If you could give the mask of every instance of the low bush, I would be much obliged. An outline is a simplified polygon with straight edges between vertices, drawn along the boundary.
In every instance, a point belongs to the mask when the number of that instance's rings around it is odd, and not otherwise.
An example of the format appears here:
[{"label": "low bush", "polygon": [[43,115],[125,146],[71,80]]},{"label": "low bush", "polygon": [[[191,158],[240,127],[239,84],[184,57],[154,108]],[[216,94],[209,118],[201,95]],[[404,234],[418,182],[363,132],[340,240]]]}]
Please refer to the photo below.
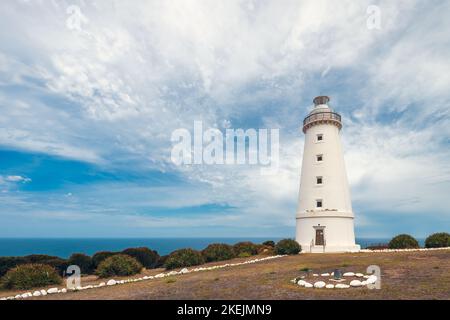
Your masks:
[{"label": "low bush", "polygon": [[291,239],[283,239],[278,242],[275,247],[275,253],[281,255],[286,255],[284,254],[291,255],[297,254],[301,251],[301,247],[295,240]]},{"label": "low bush", "polygon": [[160,256],[155,266],[155,268],[160,268],[164,267],[165,262],[169,256],[170,255],[163,255],[165,256]]},{"label": "low bush", "polygon": [[92,257],[92,264],[94,269],[95,269],[99,266],[101,262],[110,257],[114,255],[120,254],[118,252],[102,251],[95,253]]},{"label": "low bush", "polygon": [[56,256],[43,255],[37,254],[33,254],[35,255],[29,255],[24,257],[26,261],[26,263],[37,264],[44,264],[49,265],[56,269],[59,275],[64,275],[67,269],[68,265],[69,265],[67,260],[60,258]]},{"label": "low bush", "polygon": [[27,263],[26,259],[23,257],[0,257],[0,277],[4,275],[11,269],[19,265]]},{"label": "low bush", "polygon": [[270,240],[268,241],[266,241],[262,243],[262,245],[270,247],[275,247],[275,242]]},{"label": "low bush", "polygon": [[415,248],[419,248],[419,244],[417,240],[411,236],[407,234],[400,234],[393,238],[392,239],[389,243],[389,248],[392,249],[402,249]]},{"label": "low bush", "polygon": [[373,250],[380,250],[387,249],[389,248],[389,244],[385,244],[381,243],[380,244],[376,244],[372,245],[366,247],[366,249]]},{"label": "low bush", "polygon": [[227,244],[218,243],[214,244],[211,244],[206,247],[202,252],[202,254],[206,262],[219,261],[227,260],[231,259],[235,257],[235,254],[232,246],[231,246]]},{"label": "low bush", "polygon": [[205,261],[201,253],[197,251],[190,248],[186,248],[184,249],[176,250],[169,255],[164,264],[164,267],[169,270],[177,268],[199,265],[205,262]]},{"label": "low bush", "polygon": [[16,289],[23,290],[38,287],[45,287],[43,286],[62,284],[62,279],[54,268],[48,265],[40,264],[23,264],[9,270],[2,278],[0,283],[3,288],[8,289]]},{"label": "low bush", "polygon": [[118,254],[111,256],[100,263],[96,271],[96,273],[99,277],[104,278],[115,276],[126,276],[133,275],[138,273],[142,270],[143,266],[134,258],[128,255],[122,254]]},{"label": "low bush", "polygon": [[443,232],[441,233],[435,233],[427,237],[425,241],[425,246],[428,248],[450,247],[450,234],[448,233]]},{"label": "low bush", "polygon": [[256,255],[258,252],[258,245],[255,244],[251,242],[238,242],[240,243],[236,243],[233,247],[235,254],[239,257],[243,257],[243,255],[249,256]]},{"label": "low bush", "polygon": [[92,259],[90,256],[80,253],[74,253],[69,257],[68,262],[69,265],[77,265],[80,269],[82,274],[92,274],[94,270]]},{"label": "low bush", "polygon": [[159,259],[159,256],[157,252],[145,247],[141,247],[139,248],[131,248],[123,250],[122,253],[130,256],[134,258],[139,262],[146,268],[148,269],[153,268],[156,266]]}]

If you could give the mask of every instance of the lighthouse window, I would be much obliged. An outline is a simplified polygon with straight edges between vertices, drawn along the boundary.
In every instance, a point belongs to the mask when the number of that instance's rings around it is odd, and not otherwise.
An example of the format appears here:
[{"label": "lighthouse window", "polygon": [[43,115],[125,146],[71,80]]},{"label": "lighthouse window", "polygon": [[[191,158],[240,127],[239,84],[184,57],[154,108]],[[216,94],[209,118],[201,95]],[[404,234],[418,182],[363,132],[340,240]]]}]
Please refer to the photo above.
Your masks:
[{"label": "lighthouse window", "polygon": [[323,160],[323,155],[321,154],[316,156],[318,162],[324,161]]},{"label": "lighthouse window", "polygon": [[323,134],[318,134],[317,136],[317,140],[318,142],[323,141]]},{"label": "lighthouse window", "polygon": [[319,177],[316,177],[316,184],[320,185],[323,184],[323,178],[321,176],[317,176]]},{"label": "lighthouse window", "polygon": [[316,200],[316,207],[318,208],[322,208],[322,204],[323,205],[321,198],[320,200]]}]

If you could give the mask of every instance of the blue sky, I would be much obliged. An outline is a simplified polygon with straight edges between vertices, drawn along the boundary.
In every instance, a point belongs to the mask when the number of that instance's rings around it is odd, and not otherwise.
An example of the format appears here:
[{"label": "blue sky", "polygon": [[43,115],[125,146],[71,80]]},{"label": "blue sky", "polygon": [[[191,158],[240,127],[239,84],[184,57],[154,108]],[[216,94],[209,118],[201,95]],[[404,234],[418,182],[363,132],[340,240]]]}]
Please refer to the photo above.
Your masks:
[{"label": "blue sky", "polygon": [[[325,94],[332,97],[331,106],[343,115],[344,127],[342,137],[354,209],[357,237],[383,237],[405,232],[421,237],[433,232],[450,230],[450,61],[450,3],[446,1],[205,1],[134,1],[132,5],[123,1],[22,1],[2,1],[0,12],[0,237],[117,237],[294,236],[295,216],[304,139],[300,126],[316,95]],[[205,127],[226,128],[278,128],[280,132],[280,172],[274,176],[260,176],[258,167],[240,166],[175,166],[170,160],[172,131],[178,128],[192,128],[195,120],[202,120]],[[380,11],[380,29],[367,28],[368,5],[377,5]],[[76,5],[85,18],[78,29],[73,27],[71,5]]]}]

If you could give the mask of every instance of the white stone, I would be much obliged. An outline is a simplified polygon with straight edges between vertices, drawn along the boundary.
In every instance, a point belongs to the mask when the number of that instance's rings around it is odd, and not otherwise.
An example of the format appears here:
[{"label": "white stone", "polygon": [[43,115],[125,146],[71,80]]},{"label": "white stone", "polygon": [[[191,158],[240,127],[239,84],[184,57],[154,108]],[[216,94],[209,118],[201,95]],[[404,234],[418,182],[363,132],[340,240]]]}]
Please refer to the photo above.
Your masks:
[{"label": "white stone", "polygon": [[353,280],[350,282],[350,286],[355,287],[360,287],[362,285],[361,282],[362,281],[357,280]]},{"label": "white stone", "polygon": [[19,299],[22,298],[20,294],[18,295],[17,296],[16,294],[15,299]]},{"label": "white stone", "polygon": [[304,287],[307,288],[312,288],[313,286],[313,285],[307,282],[305,282]]},{"label": "white stone", "polygon": [[365,275],[361,273],[356,273],[355,276],[358,277],[362,277]]},{"label": "white stone", "polygon": [[113,279],[112,279],[108,281],[107,284],[109,286],[115,285],[118,283]]},{"label": "white stone", "polygon": [[101,287],[106,286],[106,283],[104,282],[102,282],[97,286]]},{"label": "white stone", "polygon": [[342,275],[345,277],[351,277],[355,276],[355,273],[353,272],[347,272]]},{"label": "white stone", "polygon": [[314,277],[318,277],[320,275],[318,274],[313,274]]},{"label": "white stone", "polygon": [[300,286],[305,286],[306,282],[303,280],[299,280],[297,284]]},{"label": "white stone", "polygon": [[161,278],[165,276],[163,273],[161,273],[154,276],[156,278]]},{"label": "white stone", "polygon": [[62,288],[64,289],[61,289],[61,293],[67,293],[67,289],[66,288]]},{"label": "white stone", "polygon": [[58,288],[51,288],[47,290],[48,295],[49,294],[53,294],[58,292]]},{"label": "white stone", "polygon": [[40,289],[40,291],[43,296],[47,295],[47,291],[42,289],[41,291]]},{"label": "white stone", "polygon": [[40,291],[35,291],[33,294],[34,297],[38,297],[42,295]]},{"label": "white stone", "polygon": [[350,288],[350,286],[346,284],[337,284],[336,283],[335,288],[340,289],[345,289]]},{"label": "white stone", "polygon": [[326,277],[330,276],[330,273],[323,273],[320,275]]},{"label": "white stone", "polygon": [[332,284],[327,284],[325,287],[328,289],[333,289],[335,286]]},{"label": "white stone", "polygon": [[29,297],[28,293],[25,293],[21,295],[21,298],[25,299]]},{"label": "white stone", "polygon": [[326,283],[322,281],[319,281],[314,283],[314,288],[324,288],[326,285]]}]

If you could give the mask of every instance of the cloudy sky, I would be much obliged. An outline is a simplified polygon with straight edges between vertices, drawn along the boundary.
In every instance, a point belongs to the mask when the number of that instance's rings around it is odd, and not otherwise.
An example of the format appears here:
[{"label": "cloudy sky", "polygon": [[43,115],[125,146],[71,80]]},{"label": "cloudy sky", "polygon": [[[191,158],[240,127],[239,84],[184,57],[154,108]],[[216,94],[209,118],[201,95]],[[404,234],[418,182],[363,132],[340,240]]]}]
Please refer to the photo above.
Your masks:
[{"label": "cloudy sky", "polygon": [[[296,207],[304,139],[300,126],[316,95],[325,94],[332,97],[331,106],[343,115],[342,137],[356,220],[356,237],[383,237],[405,232],[421,237],[433,232],[450,230],[450,1],[259,1],[253,0],[231,1],[99,1],[13,0],[0,3],[0,237],[79,237],[294,236]],[[175,166],[171,161],[171,133],[178,128],[192,129],[195,120],[213,128],[278,128],[280,132],[280,169],[276,175],[260,176],[259,166]]]}]

